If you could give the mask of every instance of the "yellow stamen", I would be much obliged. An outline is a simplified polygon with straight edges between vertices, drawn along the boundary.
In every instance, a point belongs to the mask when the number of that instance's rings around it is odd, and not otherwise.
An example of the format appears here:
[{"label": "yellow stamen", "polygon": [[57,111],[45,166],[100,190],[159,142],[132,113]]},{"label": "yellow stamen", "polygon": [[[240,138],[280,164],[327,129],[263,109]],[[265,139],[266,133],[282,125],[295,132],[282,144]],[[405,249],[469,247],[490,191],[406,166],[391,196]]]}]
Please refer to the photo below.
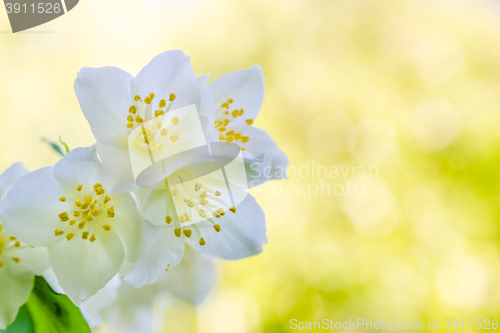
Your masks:
[{"label": "yellow stamen", "polygon": [[224,216],[225,215],[225,211],[221,208],[220,207],[217,211],[221,214],[220,215]]},{"label": "yellow stamen", "polygon": [[249,137],[247,136],[243,136],[245,137],[241,137],[241,141],[244,143],[248,141],[249,139]]},{"label": "yellow stamen", "polygon": [[157,122],[155,126],[157,129],[163,128],[162,127],[162,123],[161,122]]},{"label": "yellow stamen", "polygon": [[90,209],[94,209],[95,207],[95,203],[91,203],[89,206]]},{"label": "yellow stamen", "polygon": [[206,214],[204,210],[202,209],[200,209],[199,214],[201,217],[205,218],[206,216]]},{"label": "yellow stamen", "polygon": [[127,123],[126,126],[127,128],[132,129],[134,125],[132,124],[134,123]]},{"label": "yellow stamen", "polygon": [[199,203],[202,205],[204,205],[204,206],[208,204],[208,202],[205,198],[201,198]]},{"label": "yellow stamen", "polygon": [[92,234],[89,240],[92,244],[94,241],[96,241],[96,238],[94,234]]},{"label": "yellow stamen", "polygon": [[97,191],[97,189],[102,187],[103,186],[99,183],[96,183],[93,187],[94,191]]},{"label": "yellow stamen", "polygon": [[214,225],[214,229],[218,232],[220,232],[221,228],[220,225]]},{"label": "yellow stamen", "polygon": [[104,200],[103,201],[104,205],[105,204],[110,201],[111,201],[111,198],[109,196],[105,196]]},{"label": "yellow stamen", "polygon": [[96,192],[97,195],[101,195],[105,193],[105,190],[103,188],[99,188]]},{"label": "yellow stamen", "polygon": [[166,214],[165,220],[167,224],[170,224],[172,221],[173,220],[171,216],[167,215]]},{"label": "yellow stamen", "polygon": [[187,199],[189,200],[186,200],[186,205],[191,208],[195,207],[194,206],[194,204],[191,200]]},{"label": "yellow stamen", "polygon": [[78,184],[76,188],[78,190],[76,191],[81,191],[82,189],[82,184]]},{"label": "yellow stamen", "polygon": [[59,199],[59,201],[64,202],[66,201],[66,197],[65,196],[61,196]]},{"label": "yellow stamen", "polygon": [[55,236],[59,236],[64,234],[64,231],[62,231],[58,229],[54,230],[54,232]]},{"label": "yellow stamen", "polygon": [[131,123],[134,122],[134,117],[132,115],[128,115],[127,117],[127,121]]},{"label": "yellow stamen", "polygon": [[238,133],[234,135],[235,140],[237,140],[241,139],[242,135],[241,133]]},{"label": "yellow stamen", "polygon": [[136,122],[140,124],[141,123],[143,123],[143,119],[138,115],[135,120],[136,120]]},{"label": "yellow stamen", "polygon": [[74,234],[72,233],[70,233],[66,235],[67,242],[68,241],[70,241],[74,236]]},{"label": "yellow stamen", "polygon": [[206,191],[203,191],[200,195],[199,194],[200,198],[207,198],[208,195]]},{"label": "yellow stamen", "polygon": [[82,214],[78,211],[74,211],[73,215],[74,217],[78,217]]},{"label": "yellow stamen", "polygon": [[180,237],[181,235],[181,229],[179,228],[175,228],[174,231],[174,233],[176,237]]},{"label": "yellow stamen", "polygon": [[20,261],[20,258],[16,257],[12,257],[12,259],[17,265]]},{"label": "yellow stamen", "polygon": [[176,98],[176,95],[173,93],[172,92],[169,96],[169,101],[173,102]]},{"label": "yellow stamen", "polygon": [[178,139],[178,135],[177,134],[172,136],[171,135],[170,139],[172,142],[173,143],[177,141]]},{"label": "yellow stamen", "polygon": [[89,236],[89,232],[86,231],[82,233],[82,238],[83,240],[87,240]]},{"label": "yellow stamen", "polygon": [[13,241],[18,239],[17,238],[12,236],[11,237],[10,235],[9,240]]},{"label": "yellow stamen", "polygon": [[220,135],[219,136],[219,140],[225,140],[224,136]]},{"label": "yellow stamen", "polygon": [[163,98],[159,103],[159,107],[162,108],[166,106],[166,102]]},{"label": "yellow stamen", "polygon": [[14,247],[20,247],[20,245],[21,245],[19,241],[16,241],[14,245]]},{"label": "yellow stamen", "polygon": [[183,232],[186,237],[189,238],[191,237],[192,231],[189,229],[184,229]]},{"label": "yellow stamen", "polygon": [[98,216],[99,215],[99,211],[97,209],[93,209],[91,212],[92,215],[94,216]]},{"label": "yellow stamen", "polygon": [[230,210],[230,211],[234,213],[236,213],[236,208],[234,207],[232,207],[228,209]]},{"label": "yellow stamen", "polygon": [[4,264],[4,262],[0,260],[0,268],[2,268]]},{"label": "yellow stamen", "polygon": [[217,191],[215,192],[215,196],[221,196],[221,192]]},{"label": "yellow stamen", "polygon": [[167,136],[168,133],[168,129],[167,131],[164,127],[161,131],[161,136]]},{"label": "yellow stamen", "polygon": [[113,218],[115,215],[114,206],[113,206],[107,209],[107,215],[109,218]]},{"label": "yellow stamen", "polygon": [[76,220],[70,220],[69,223],[70,225],[74,225],[76,222]]},{"label": "yellow stamen", "polygon": [[88,215],[87,216],[86,221],[91,222],[93,221],[93,218],[91,214],[90,214]]},{"label": "yellow stamen", "polygon": [[103,225],[103,229],[106,231],[110,231],[111,227],[112,226],[105,224],[107,225]]},{"label": "yellow stamen", "polygon": [[199,191],[202,187],[202,184],[197,182],[195,184],[195,191]]},{"label": "yellow stamen", "polygon": [[180,121],[178,117],[175,117],[171,120],[172,122],[175,126],[178,125],[179,121]]},{"label": "yellow stamen", "polygon": [[171,190],[171,194],[172,196],[176,196],[178,194],[178,190],[174,188],[174,189]]},{"label": "yellow stamen", "polygon": [[60,217],[61,222],[64,222],[69,220],[68,213],[66,212],[62,212],[64,213],[59,214],[59,219]]},{"label": "yellow stamen", "polygon": [[80,223],[79,222],[78,227],[79,229],[83,229],[85,227],[86,223],[86,221],[84,221]]},{"label": "yellow stamen", "polygon": [[200,239],[199,244],[202,246],[206,245],[206,243],[203,237],[201,238]]},{"label": "yellow stamen", "polygon": [[229,99],[228,98],[227,103],[231,104],[235,101],[233,99]]},{"label": "yellow stamen", "polygon": [[227,137],[226,140],[226,142],[231,142],[235,139],[232,137]]},{"label": "yellow stamen", "polygon": [[239,111],[237,110],[233,110],[235,111],[231,111],[233,112],[231,113],[234,118],[238,116],[239,115]]},{"label": "yellow stamen", "polygon": [[81,201],[77,200],[79,201],[75,201],[75,205],[78,207],[81,207]]},{"label": "yellow stamen", "polygon": [[[129,109],[129,113],[134,114],[136,114],[137,110],[137,107],[134,105],[132,105]],[[130,115],[129,116],[130,118]]]},{"label": "yellow stamen", "polygon": [[227,103],[222,103],[221,106],[223,108],[229,109],[229,103],[225,102]]},{"label": "yellow stamen", "polygon": [[219,130],[220,132],[224,132],[226,129],[226,127],[222,126],[224,127],[220,127]]},{"label": "yellow stamen", "polygon": [[139,95],[135,95],[134,99],[137,103],[137,101],[141,101],[142,103],[142,100],[140,96]]}]

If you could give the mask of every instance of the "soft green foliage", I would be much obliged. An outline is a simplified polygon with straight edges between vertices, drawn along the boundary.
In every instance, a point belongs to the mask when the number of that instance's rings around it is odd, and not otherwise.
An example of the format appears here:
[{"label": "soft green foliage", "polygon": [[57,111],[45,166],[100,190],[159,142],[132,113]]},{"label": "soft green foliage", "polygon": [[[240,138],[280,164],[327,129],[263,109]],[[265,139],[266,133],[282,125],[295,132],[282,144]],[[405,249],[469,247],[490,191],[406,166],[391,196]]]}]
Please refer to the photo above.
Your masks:
[{"label": "soft green foliage", "polygon": [[36,277],[34,287],[27,302],[21,308],[15,321],[4,331],[0,332],[11,333],[44,333],[48,332],[53,333],[77,333],[90,332],[90,329],[83,318],[79,309],[71,301],[67,296],[54,293],[45,280],[41,277]]}]

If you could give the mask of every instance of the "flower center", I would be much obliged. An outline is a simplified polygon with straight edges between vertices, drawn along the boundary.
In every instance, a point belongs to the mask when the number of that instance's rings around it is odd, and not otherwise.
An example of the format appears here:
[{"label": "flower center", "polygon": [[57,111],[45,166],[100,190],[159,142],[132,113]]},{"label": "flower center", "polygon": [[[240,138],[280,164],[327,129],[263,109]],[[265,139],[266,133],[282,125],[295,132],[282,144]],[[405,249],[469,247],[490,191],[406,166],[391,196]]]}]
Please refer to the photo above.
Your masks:
[{"label": "flower center", "polygon": [[59,201],[64,202],[68,201],[75,204],[73,213],[63,212],[58,215],[61,222],[66,224],[60,229],[53,230],[56,237],[66,234],[66,240],[71,241],[74,237],[76,232],[81,231],[81,239],[88,240],[92,243],[97,240],[95,234],[97,228],[101,228],[106,231],[110,231],[112,222],[115,215],[114,207],[109,204],[112,198],[105,194],[105,191],[101,184],[97,183],[92,188],[87,190],[83,188],[83,185],[78,184],[76,188],[79,194],[74,197],[70,197],[60,196]]},{"label": "flower center", "polygon": [[[241,132],[236,132],[237,128],[239,127],[240,123],[230,122],[235,118],[242,117],[244,113],[243,109],[238,110],[236,109],[231,112],[229,110],[231,105],[234,101],[233,99],[229,99],[224,103],[222,103],[220,107],[216,111],[216,119],[214,123],[215,128],[219,131],[219,140],[223,141],[230,142],[241,140],[242,144],[246,142],[251,138],[248,136],[243,136]],[[245,121],[247,125],[252,125],[254,120],[250,119],[246,119]],[[245,147],[240,149],[245,150]]]},{"label": "flower center", "polygon": [[[187,238],[191,237],[192,230],[187,228],[186,224],[193,221],[196,215],[211,222],[216,232],[221,232],[221,226],[215,222],[214,218],[219,218],[229,211],[236,214],[236,208],[224,198],[221,192],[213,189],[198,182],[186,181],[189,177],[180,172],[176,177],[178,177],[177,184],[172,186],[170,191],[179,219],[180,227],[174,228],[174,233],[177,237],[181,237],[181,232]],[[171,216],[166,215],[165,221],[169,225],[173,220]],[[205,241],[202,236],[199,242],[201,246],[206,245]],[[189,226],[196,228],[196,224],[190,223]]]},{"label": "flower center", "polygon": [[[16,248],[20,248],[22,245],[23,247],[27,245],[25,245],[21,243],[14,237],[7,235],[3,229],[2,226],[1,219],[0,221],[0,267],[1,269],[4,265],[4,261],[2,259],[2,253],[7,254],[11,249]],[[11,257],[12,261],[16,264],[20,262],[20,258],[18,257]]]},{"label": "flower center", "polygon": [[[153,102],[155,94],[151,93],[143,99],[138,94],[134,98],[135,104],[130,107],[129,112],[130,113],[127,117],[127,128],[133,131],[136,127],[141,126],[141,130],[135,131],[135,142],[141,150],[156,152],[161,150],[166,142],[176,142],[179,138],[178,134],[172,135],[168,135],[169,131],[162,125],[165,119],[165,115],[170,109],[176,98],[175,94],[171,93],[168,100],[169,104],[164,98],[159,102],[158,107],[153,114]],[[171,121],[175,127],[179,122],[179,117],[174,117]]]}]

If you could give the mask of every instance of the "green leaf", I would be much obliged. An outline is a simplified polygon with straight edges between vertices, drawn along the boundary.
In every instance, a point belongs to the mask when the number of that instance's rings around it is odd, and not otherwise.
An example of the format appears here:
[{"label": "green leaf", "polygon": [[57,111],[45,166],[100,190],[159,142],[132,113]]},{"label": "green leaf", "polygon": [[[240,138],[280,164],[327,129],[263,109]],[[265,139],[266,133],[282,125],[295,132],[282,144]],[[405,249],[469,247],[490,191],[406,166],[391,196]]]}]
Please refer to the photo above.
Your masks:
[{"label": "green leaf", "polygon": [[0,331],[6,333],[89,333],[90,329],[88,325],[85,321],[79,309],[67,296],[54,293],[45,280],[41,277],[35,277],[35,282],[34,287],[27,302],[21,308],[14,322],[4,331]]}]

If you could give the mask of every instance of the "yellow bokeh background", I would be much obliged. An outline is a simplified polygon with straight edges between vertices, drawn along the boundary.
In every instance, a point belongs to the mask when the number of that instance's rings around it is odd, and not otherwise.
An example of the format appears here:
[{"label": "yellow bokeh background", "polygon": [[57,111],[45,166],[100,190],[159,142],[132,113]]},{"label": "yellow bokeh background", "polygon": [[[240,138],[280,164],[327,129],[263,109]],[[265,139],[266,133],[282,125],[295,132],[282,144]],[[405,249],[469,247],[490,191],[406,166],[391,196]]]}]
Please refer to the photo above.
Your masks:
[{"label": "yellow bokeh background", "polygon": [[[55,142],[60,134],[70,147],[89,146],[95,142],[73,92],[73,82],[80,67],[118,66],[135,75],[155,55],[170,49],[181,49],[190,56],[197,75],[211,74],[211,79],[260,63],[266,76],[266,100],[255,125],[267,130],[290,159],[290,178],[252,190],[266,211],[269,243],[261,255],[236,262],[219,262],[220,280],[204,304],[195,309],[181,302],[169,306],[161,332],[239,333],[244,332],[291,332],[290,319],[305,322],[327,319],[339,322],[360,319],[395,323],[421,321],[426,329],[429,320],[440,321],[440,331],[445,319],[471,320],[500,318],[500,251],[499,247],[500,195],[500,7],[495,1],[477,0],[292,0],[134,1],[112,0],[81,0],[76,8],[57,20],[19,34],[11,34],[6,13],[0,12],[0,166],[2,170],[20,159],[30,170],[56,163],[59,157],[40,139],[44,137]],[[328,168],[377,168],[371,177],[311,174],[320,166]],[[365,190],[363,195],[320,193],[332,187],[347,189],[347,181]]]}]

